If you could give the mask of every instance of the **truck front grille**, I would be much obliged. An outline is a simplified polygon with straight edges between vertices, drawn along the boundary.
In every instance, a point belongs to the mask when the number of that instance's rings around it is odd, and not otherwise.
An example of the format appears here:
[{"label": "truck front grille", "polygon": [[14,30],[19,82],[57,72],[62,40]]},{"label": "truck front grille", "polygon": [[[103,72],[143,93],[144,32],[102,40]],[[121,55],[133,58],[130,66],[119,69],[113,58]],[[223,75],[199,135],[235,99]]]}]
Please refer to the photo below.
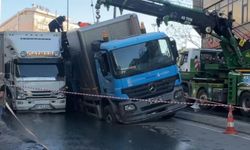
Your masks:
[{"label": "truck front grille", "polygon": [[130,97],[128,98],[136,98],[145,99],[150,98],[161,95],[165,93],[171,92],[174,89],[175,83],[176,80],[180,78],[179,77],[178,75],[169,78],[160,80],[145,84],[137,86],[130,87],[122,90],[123,95],[124,94],[126,94]]},{"label": "truck front grille", "polygon": [[51,91],[31,91],[32,95],[32,97],[39,97],[43,98],[47,97],[51,97]]}]

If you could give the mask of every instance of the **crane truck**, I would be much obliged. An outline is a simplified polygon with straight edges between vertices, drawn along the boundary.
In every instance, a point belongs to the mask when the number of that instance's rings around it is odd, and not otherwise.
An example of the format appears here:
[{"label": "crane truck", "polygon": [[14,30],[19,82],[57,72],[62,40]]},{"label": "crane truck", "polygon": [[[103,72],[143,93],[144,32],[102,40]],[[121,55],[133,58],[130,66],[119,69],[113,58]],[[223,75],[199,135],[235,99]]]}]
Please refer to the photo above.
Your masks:
[{"label": "crane truck", "polygon": [[61,42],[61,33],[29,32],[18,32],[6,31],[0,33],[0,70],[1,76],[0,81],[5,82],[7,102],[12,108],[14,110],[18,112],[65,112],[66,102],[66,98],[65,94],[59,91],[65,90],[66,85],[64,73],[64,67],[63,60],[61,56],[62,49]]},{"label": "crane truck", "polygon": [[[134,14],[128,14],[117,18],[102,22],[86,27],[67,32],[68,50],[70,56],[68,66],[73,66],[65,68],[72,68],[65,71],[69,81],[69,88],[74,92],[83,93],[88,95],[80,95],[80,98],[72,98],[72,101],[78,101],[77,105],[88,114],[104,120],[110,123],[115,122],[128,123],[132,123],[160,117],[168,117],[173,116],[176,111],[186,106],[184,105],[166,103],[170,101],[184,102],[181,84],[180,74],[176,63],[176,59],[178,54],[175,42],[170,40],[166,34],[158,32],[154,33],[142,34],[137,16]],[[150,99],[159,99],[163,103],[152,103]],[[90,93],[93,96],[88,96]]]},{"label": "crane truck", "polygon": [[[183,7],[171,3],[165,0],[98,0],[96,4],[96,9],[100,9],[101,5],[119,7],[121,10],[124,9],[157,17],[156,22],[159,26],[163,22],[167,25],[169,21],[174,21],[183,24],[192,25],[198,31],[203,34],[208,34],[220,40],[220,46],[223,52],[223,56],[225,61],[226,67],[221,67],[221,64],[217,64],[213,62],[210,63],[200,62],[204,64],[204,70],[193,72],[183,74],[183,78],[184,80],[183,85],[192,97],[205,98],[208,100],[218,102],[222,102],[243,107],[242,113],[249,115],[250,101],[250,43],[249,39],[242,39],[234,34],[232,25],[234,21],[232,17],[232,13],[228,13],[228,15],[224,16],[216,11],[212,11],[212,12]],[[223,93],[227,97],[223,100],[217,98],[222,97]]]}]

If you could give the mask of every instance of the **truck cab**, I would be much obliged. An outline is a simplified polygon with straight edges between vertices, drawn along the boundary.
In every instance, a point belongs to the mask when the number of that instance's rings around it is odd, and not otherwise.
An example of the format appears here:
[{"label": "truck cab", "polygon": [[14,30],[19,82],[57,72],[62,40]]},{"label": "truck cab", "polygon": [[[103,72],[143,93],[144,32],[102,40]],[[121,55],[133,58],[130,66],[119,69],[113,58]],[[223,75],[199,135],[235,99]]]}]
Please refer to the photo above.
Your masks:
[{"label": "truck cab", "polygon": [[1,35],[3,40],[3,44],[0,51],[5,55],[1,55],[3,60],[1,65],[3,65],[5,75],[4,78],[6,86],[7,101],[11,107],[15,110],[19,112],[29,111],[50,112],[65,112],[66,101],[65,94],[58,91],[64,90],[65,86],[64,65],[63,60],[61,56],[62,49],[61,48],[61,34],[59,33],[14,32],[3,32]]},{"label": "truck cab", "polygon": [[[198,61],[201,63],[201,67],[204,67],[205,64],[225,64],[225,62],[222,51],[221,49],[188,49],[182,52],[181,52],[178,60],[178,64],[181,72],[187,72],[194,71],[194,60],[197,55],[197,57]],[[201,68],[201,71],[205,69],[203,68]]]},{"label": "truck cab", "polygon": [[[186,106],[183,105],[171,104],[164,103],[164,101],[176,101],[183,102],[183,93],[181,85],[181,80],[177,65],[176,64],[177,50],[173,48],[173,44],[167,36],[163,33],[158,32],[156,33],[150,33],[118,40],[101,43],[99,52],[96,53],[96,66],[98,78],[100,86],[100,93],[103,95],[108,95],[116,97],[113,101],[113,108],[117,113],[118,119],[122,122],[128,122],[139,121],[162,116],[170,114]],[[163,101],[162,103],[150,104],[150,99]]]}]

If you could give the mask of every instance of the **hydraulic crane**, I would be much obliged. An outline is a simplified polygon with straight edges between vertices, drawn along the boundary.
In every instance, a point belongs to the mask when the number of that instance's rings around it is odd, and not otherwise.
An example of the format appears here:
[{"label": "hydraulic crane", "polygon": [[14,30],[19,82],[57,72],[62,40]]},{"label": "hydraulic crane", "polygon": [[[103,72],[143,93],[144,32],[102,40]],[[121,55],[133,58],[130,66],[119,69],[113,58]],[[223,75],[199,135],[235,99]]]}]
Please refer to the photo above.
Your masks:
[{"label": "hydraulic crane", "polygon": [[[250,108],[250,40],[241,38],[236,36],[233,31],[233,23],[234,21],[232,13],[228,13],[227,16],[223,14],[216,11],[208,12],[210,11],[188,8],[173,4],[165,0],[97,0],[96,9],[99,10],[102,4],[107,7],[112,6],[119,7],[121,11],[124,9],[157,17],[156,22],[158,26],[163,22],[167,25],[169,21],[178,22],[182,24],[191,25],[200,33],[204,34],[208,34],[219,39],[228,71],[225,75],[228,77],[219,81],[215,77],[215,81],[205,80],[209,77],[202,76],[198,76],[203,80],[199,80],[192,78],[188,79],[188,83],[189,93],[192,96],[202,95],[213,101],[218,101],[213,97],[223,97],[217,95],[223,95],[225,90],[227,91],[226,97],[224,102],[230,104],[243,106],[241,107],[246,108]],[[245,109],[242,111],[250,116],[249,109]],[[219,67],[215,72],[220,72]],[[201,94],[199,93],[204,92]]]},{"label": "hydraulic crane", "polygon": [[222,14],[215,11],[211,12],[200,10],[192,9],[173,4],[165,0],[98,0],[96,4],[96,9],[99,9],[102,4],[108,7],[111,6],[119,7],[122,11],[124,9],[157,17],[156,21],[159,27],[162,21],[167,25],[168,21],[173,21],[178,22],[184,24],[191,25],[195,28],[201,33],[205,34],[209,34],[221,40],[220,44],[223,50],[228,66],[228,68],[232,69],[241,68],[250,68],[250,41],[245,39],[236,38],[232,31],[232,26],[233,22],[232,13],[229,13],[226,19]]}]

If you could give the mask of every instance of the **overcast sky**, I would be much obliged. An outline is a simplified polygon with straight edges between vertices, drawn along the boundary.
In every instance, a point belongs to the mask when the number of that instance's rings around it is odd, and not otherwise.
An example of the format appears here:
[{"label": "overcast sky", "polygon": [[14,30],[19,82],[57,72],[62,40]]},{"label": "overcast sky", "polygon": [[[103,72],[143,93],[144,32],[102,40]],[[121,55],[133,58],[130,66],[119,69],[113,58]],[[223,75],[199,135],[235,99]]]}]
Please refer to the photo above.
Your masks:
[{"label": "overcast sky", "polygon": [[[32,7],[32,4],[40,5],[44,7],[49,9],[52,13],[56,13],[59,15],[67,15],[67,0],[0,0],[2,3],[1,18],[0,22],[2,23],[14,15],[19,11],[23,10],[24,8],[28,8]],[[91,5],[91,1],[93,1],[94,5],[95,5],[96,0],[69,0],[69,16],[72,22],[76,22],[80,21],[93,23],[95,18],[92,16],[96,14],[93,14]],[[146,27],[149,32],[156,30],[153,25],[155,24],[155,18],[153,17],[141,14],[138,14],[139,18],[139,20],[145,22]],[[113,8],[112,8],[108,11],[103,7],[102,6],[101,13],[101,20],[105,20],[110,19],[113,17]],[[174,1],[180,4],[187,5],[192,5],[192,0],[171,0],[169,1]],[[160,31],[166,32],[166,27],[164,24],[160,29]],[[186,45],[188,45],[188,47],[193,47],[191,43]],[[128,11],[124,11],[123,13],[129,13]],[[190,33],[195,35],[195,33],[194,32]],[[119,11],[116,13],[119,14]]]}]

